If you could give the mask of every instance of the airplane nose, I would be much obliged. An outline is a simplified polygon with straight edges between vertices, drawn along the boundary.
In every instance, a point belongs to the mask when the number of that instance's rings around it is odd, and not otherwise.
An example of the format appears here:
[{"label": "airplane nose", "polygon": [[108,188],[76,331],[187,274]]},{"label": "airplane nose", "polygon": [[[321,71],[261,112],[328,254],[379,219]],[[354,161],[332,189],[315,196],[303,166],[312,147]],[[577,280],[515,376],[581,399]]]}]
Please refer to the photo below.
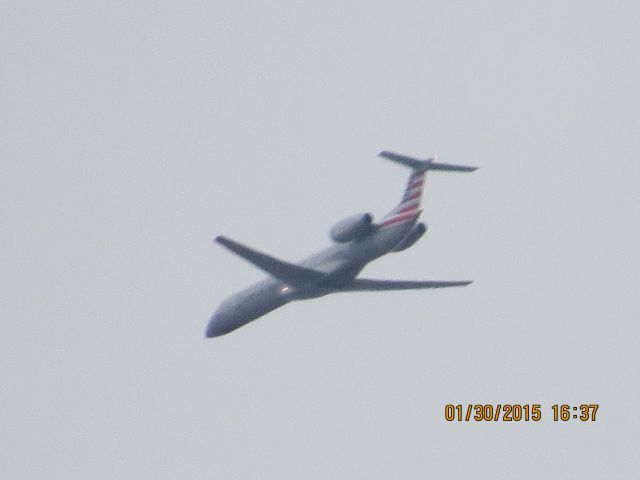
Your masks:
[{"label": "airplane nose", "polygon": [[227,315],[219,310],[218,309],[211,317],[206,329],[205,336],[206,338],[210,338],[220,336],[225,334],[229,332],[230,330],[227,324]]},{"label": "airplane nose", "polygon": [[220,327],[221,319],[219,314],[214,313],[211,317],[206,329],[205,336],[206,338],[210,338],[215,337],[221,335]]},{"label": "airplane nose", "polygon": [[205,336],[206,338],[210,338],[215,337],[219,335],[217,326],[213,317],[212,317],[207,326],[207,328],[205,332]]}]

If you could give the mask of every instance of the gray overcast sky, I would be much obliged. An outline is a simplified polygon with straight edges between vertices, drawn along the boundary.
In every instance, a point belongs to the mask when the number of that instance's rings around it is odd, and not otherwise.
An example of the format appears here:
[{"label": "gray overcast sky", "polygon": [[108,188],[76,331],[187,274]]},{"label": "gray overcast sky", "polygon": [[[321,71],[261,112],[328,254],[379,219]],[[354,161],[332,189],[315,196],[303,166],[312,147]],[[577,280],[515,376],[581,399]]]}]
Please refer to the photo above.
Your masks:
[{"label": "gray overcast sky", "polygon": [[[1,99],[1,295],[0,477],[7,478],[229,479],[424,478],[631,478],[640,474],[638,402],[639,284],[640,83],[638,2],[239,2],[235,1],[133,2],[26,1],[0,5]],[[441,291],[339,295],[291,304],[225,337],[206,341],[202,336],[209,316],[223,298],[263,275],[210,241],[219,232],[292,261],[328,244],[327,231],[339,218],[365,210],[382,216],[399,199],[408,171],[374,156],[384,148],[424,157],[436,151],[443,161],[482,166],[471,175],[433,174],[428,178],[424,217],[431,229],[411,250],[381,259],[364,271],[370,277],[406,279],[476,279],[471,287]],[[445,403],[542,403],[544,419],[539,423],[445,423]],[[554,423],[551,404],[600,403],[596,423]]]}]

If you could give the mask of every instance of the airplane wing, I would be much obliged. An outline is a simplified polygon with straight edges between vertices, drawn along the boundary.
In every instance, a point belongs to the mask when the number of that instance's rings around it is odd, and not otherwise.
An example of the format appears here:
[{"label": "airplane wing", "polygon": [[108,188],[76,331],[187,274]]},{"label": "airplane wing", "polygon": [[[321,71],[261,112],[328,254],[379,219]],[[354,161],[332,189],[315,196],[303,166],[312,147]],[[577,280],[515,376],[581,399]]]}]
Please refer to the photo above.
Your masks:
[{"label": "airplane wing", "polygon": [[221,235],[215,238],[215,241],[264,271],[287,284],[294,286],[301,286],[316,282],[325,276],[326,274],[315,270],[293,264],[276,258],[252,249]]},{"label": "airplane wing", "polygon": [[340,289],[342,291],[373,291],[396,290],[454,287],[469,285],[473,281],[405,281],[383,280],[378,280],[361,278],[357,278]]}]

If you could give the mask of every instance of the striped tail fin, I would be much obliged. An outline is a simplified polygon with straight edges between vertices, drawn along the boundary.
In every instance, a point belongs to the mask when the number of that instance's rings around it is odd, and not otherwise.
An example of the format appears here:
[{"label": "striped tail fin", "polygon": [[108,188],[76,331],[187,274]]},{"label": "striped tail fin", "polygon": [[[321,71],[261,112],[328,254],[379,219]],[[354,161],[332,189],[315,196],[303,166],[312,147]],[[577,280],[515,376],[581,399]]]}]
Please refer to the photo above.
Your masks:
[{"label": "striped tail fin", "polygon": [[414,170],[409,178],[403,197],[399,204],[383,218],[380,227],[384,227],[408,221],[413,221],[420,215],[421,211],[420,207],[423,193],[426,174],[425,170]]},{"label": "striped tail fin", "polygon": [[400,204],[385,216],[379,226],[384,227],[409,221],[415,220],[421,213],[420,206],[424,185],[427,170],[464,172],[474,172],[478,167],[459,165],[435,162],[435,157],[427,159],[420,159],[388,151],[381,151],[379,156],[406,166],[412,169],[412,173]]}]

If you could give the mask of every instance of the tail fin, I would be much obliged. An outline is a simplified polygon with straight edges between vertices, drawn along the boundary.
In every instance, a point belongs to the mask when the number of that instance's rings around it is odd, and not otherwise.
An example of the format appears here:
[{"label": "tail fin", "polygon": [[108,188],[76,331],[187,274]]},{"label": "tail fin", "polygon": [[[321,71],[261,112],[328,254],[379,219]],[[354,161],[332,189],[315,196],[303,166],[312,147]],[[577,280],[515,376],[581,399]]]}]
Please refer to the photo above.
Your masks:
[{"label": "tail fin", "polygon": [[423,192],[426,173],[429,170],[452,171],[473,172],[477,167],[439,163],[435,162],[435,157],[423,160],[387,151],[382,151],[379,156],[396,162],[409,167],[413,170],[401,201],[394,209],[385,216],[380,224],[380,228],[403,222],[415,220],[421,212],[420,207]]},{"label": "tail fin", "polygon": [[380,227],[384,227],[403,222],[415,220],[421,212],[420,207],[424,186],[426,171],[414,170],[410,176],[402,198],[399,204],[383,218]]}]

